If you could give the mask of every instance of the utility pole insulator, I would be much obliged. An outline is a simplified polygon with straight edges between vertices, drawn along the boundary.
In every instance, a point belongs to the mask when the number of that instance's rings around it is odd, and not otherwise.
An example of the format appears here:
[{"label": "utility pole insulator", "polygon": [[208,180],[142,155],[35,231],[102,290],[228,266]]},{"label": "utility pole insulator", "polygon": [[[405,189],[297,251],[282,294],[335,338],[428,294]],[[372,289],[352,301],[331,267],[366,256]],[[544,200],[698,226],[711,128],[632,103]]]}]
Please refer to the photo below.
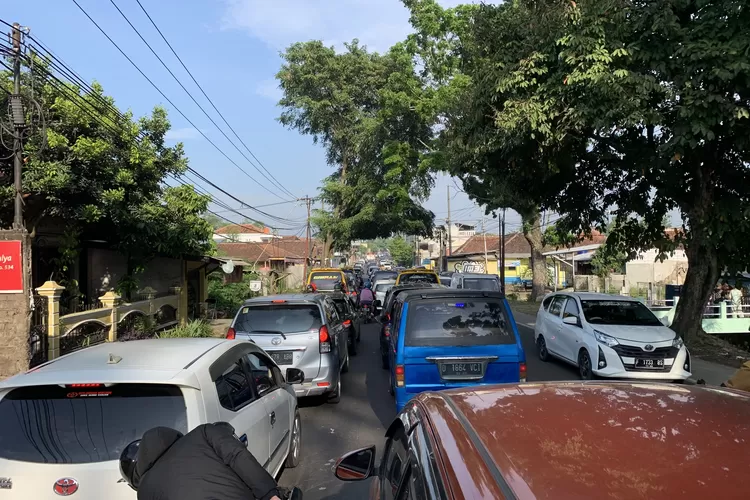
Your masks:
[{"label": "utility pole insulator", "polygon": [[21,95],[11,95],[9,98],[11,119],[13,126],[17,128],[21,128],[25,127],[25,117],[23,103]]}]

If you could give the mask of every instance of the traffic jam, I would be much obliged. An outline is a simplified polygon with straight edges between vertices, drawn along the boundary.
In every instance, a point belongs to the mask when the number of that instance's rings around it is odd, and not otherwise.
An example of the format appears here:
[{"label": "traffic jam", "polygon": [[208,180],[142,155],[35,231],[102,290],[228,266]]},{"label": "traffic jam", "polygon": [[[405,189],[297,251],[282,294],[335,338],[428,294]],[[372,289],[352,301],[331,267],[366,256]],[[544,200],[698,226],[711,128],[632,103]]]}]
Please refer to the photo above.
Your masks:
[{"label": "traffic jam", "polygon": [[[305,411],[309,407],[343,411],[349,402],[341,392],[366,343],[376,354],[360,363],[373,363],[386,380],[388,402],[396,416],[386,425],[382,441],[347,452],[327,469],[343,484],[366,482],[371,499],[539,498],[643,498],[680,492],[683,498],[747,498],[738,478],[748,458],[750,408],[745,392],[682,384],[690,376],[691,356],[678,337],[638,301],[625,297],[584,293],[551,293],[541,302],[533,331],[535,352],[527,353],[514,316],[496,275],[435,272],[425,268],[403,269],[386,262],[358,262],[351,268],[311,269],[303,292],[254,297],[242,304],[224,338],[151,339],[93,346],[59,358],[0,384],[0,448],[0,498],[44,499],[58,497],[136,499],[138,442],[151,429],[161,426],[189,436],[191,430],[224,421],[269,477],[282,480],[305,461]],[[543,364],[557,362],[571,367],[581,380],[529,381],[527,354]],[[292,485],[292,489],[266,498],[325,498]]]}]

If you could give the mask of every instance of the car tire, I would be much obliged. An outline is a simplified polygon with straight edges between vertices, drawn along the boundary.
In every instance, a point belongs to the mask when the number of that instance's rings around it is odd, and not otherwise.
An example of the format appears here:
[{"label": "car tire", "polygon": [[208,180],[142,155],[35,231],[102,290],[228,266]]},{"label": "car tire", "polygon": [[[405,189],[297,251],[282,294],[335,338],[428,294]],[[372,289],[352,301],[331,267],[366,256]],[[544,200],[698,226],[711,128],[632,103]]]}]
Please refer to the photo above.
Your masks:
[{"label": "car tire", "polygon": [[578,358],[578,362],[579,374],[582,380],[592,380],[595,378],[593,373],[592,364],[590,356],[588,352],[584,347],[579,352]]},{"label": "car tire", "polygon": [[327,404],[338,404],[341,399],[341,381],[340,376],[336,388],[331,392],[330,392],[327,398]]},{"label": "car tire", "polygon": [[391,374],[389,370],[389,382],[388,391],[389,393],[392,397],[395,396],[394,384],[393,381],[394,383],[392,372]]},{"label": "car tire", "polygon": [[289,453],[284,464],[286,468],[294,468],[298,466],[300,461],[300,454],[302,434],[301,418],[298,409],[295,414],[291,437],[291,443]]},{"label": "car tire", "polygon": [[539,335],[536,342],[537,346],[537,350],[539,358],[543,363],[549,360],[549,352],[546,345],[546,341],[543,335]]}]

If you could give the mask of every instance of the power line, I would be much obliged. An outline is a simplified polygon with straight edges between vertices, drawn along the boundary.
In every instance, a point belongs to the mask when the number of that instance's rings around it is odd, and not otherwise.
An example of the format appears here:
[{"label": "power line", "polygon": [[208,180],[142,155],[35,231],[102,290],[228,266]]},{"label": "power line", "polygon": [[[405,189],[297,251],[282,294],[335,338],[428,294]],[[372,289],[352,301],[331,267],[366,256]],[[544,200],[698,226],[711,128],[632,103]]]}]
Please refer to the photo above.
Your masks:
[{"label": "power line", "polygon": [[192,74],[170,43],[141,3],[140,0],[135,0],[146,16],[179,62],[195,84],[216,112],[238,140],[263,169],[266,172],[270,175],[285,192],[296,198],[296,196],[284,187],[263,164],[240,137],[216,106]]},{"label": "power line", "polygon": [[[162,65],[183,90],[203,113],[227,140],[265,179],[283,191],[286,191],[283,185],[271,179],[252,162],[243,151],[239,149],[236,145],[194,97],[151,46],[129,19],[121,10],[114,0],[109,1],[143,42]],[[296,198],[293,194],[289,193],[292,196]]]},{"label": "power line", "polygon": [[236,167],[259,186],[275,196],[283,200],[282,197],[257,181],[238,164],[233,160],[220,148],[191,120],[182,112],[180,108],[175,105],[164,93],[140,68],[99,25],[76,0],[71,0],[79,9],[128,61],[160,94],[182,117],[222,155]]}]

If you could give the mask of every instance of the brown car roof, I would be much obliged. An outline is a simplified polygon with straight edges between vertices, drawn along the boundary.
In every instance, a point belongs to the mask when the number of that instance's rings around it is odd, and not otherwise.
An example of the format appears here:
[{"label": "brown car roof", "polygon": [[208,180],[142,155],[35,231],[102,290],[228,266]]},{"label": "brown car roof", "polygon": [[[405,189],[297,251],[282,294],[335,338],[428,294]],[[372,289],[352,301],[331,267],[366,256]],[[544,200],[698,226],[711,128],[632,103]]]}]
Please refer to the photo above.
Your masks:
[{"label": "brown car roof", "polygon": [[455,390],[421,394],[417,398],[430,420],[447,487],[455,498],[594,498],[598,499],[673,498],[750,498],[747,465],[750,461],[750,395],[718,388],[650,383],[601,383],[568,382],[476,387],[471,390]]}]

